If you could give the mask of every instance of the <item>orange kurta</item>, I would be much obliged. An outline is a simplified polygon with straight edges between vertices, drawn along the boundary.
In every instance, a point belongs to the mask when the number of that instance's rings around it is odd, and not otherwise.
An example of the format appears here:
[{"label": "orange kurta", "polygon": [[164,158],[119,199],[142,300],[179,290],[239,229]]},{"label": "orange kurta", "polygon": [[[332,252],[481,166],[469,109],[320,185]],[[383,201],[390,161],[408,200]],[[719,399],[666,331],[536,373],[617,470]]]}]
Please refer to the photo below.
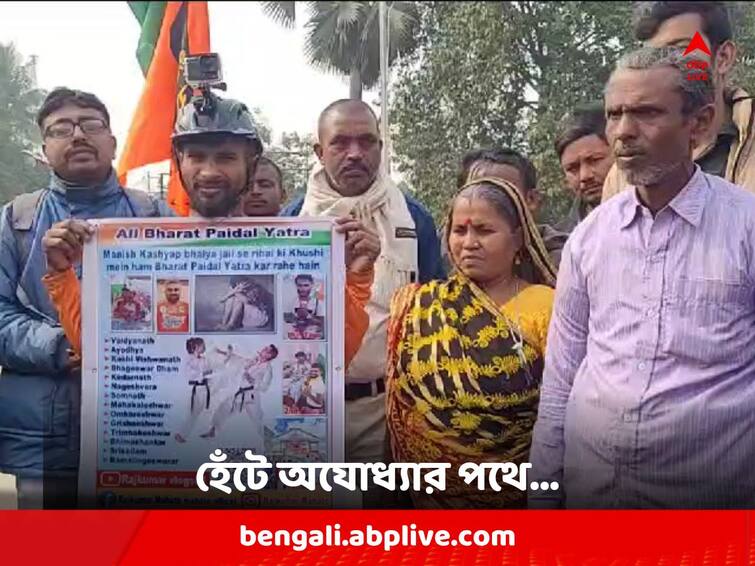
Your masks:
[{"label": "orange kurta", "polygon": [[[58,273],[45,275],[42,280],[58,313],[61,325],[78,358],[81,354],[81,294],[80,283],[72,268]],[[360,347],[369,324],[369,319],[365,307],[370,297],[375,272],[371,271],[361,274],[348,272],[345,291],[345,364],[348,366]]]}]

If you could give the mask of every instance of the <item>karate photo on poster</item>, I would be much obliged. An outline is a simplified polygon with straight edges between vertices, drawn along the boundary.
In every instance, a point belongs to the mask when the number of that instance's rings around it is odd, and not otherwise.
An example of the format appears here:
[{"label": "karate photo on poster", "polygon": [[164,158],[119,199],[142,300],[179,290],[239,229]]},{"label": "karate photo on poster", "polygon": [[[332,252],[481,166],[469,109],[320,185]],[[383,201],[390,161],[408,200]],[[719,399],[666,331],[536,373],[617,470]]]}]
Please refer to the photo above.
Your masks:
[{"label": "karate photo on poster", "polygon": [[186,388],[184,401],[176,404],[178,418],[172,420],[178,426],[173,437],[176,443],[185,444],[193,438],[204,439],[208,449],[215,445],[232,445],[241,444],[257,453],[262,453],[264,448],[264,431],[265,407],[270,415],[280,414],[277,387],[273,387],[274,364],[278,375],[278,349],[275,345],[236,339],[225,341],[221,339],[192,337],[186,340],[186,352],[182,365],[181,376]]}]

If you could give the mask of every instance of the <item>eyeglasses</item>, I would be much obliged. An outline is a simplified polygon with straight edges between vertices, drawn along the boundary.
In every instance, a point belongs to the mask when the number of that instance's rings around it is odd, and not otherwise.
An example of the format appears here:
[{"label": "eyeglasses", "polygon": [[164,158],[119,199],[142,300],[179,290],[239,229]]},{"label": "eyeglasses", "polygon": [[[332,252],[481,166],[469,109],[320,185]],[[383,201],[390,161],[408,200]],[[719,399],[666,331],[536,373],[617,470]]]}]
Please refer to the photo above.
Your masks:
[{"label": "eyeglasses", "polygon": [[45,131],[44,136],[49,138],[60,139],[68,138],[73,136],[77,125],[85,135],[95,135],[100,134],[109,130],[107,123],[103,119],[97,118],[84,118],[76,122],[66,119],[61,120],[49,126]]}]

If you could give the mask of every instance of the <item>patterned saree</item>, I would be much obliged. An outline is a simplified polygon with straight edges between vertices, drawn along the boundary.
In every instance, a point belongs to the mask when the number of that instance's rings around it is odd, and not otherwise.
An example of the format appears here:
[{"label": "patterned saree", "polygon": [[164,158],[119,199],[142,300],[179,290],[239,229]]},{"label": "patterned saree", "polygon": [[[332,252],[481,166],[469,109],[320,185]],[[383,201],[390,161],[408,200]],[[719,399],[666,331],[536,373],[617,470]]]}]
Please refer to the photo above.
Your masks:
[{"label": "patterned saree", "polygon": [[[516,320],[512,320],[472,281],[459,272],[446,280],[405,287],[395,295],[392,303],[389,342],[387,417],[394,460],[400,462],[448,462],[453,465],[446,475],[446,491],[434,495],[412,494],[417,507],[483,508],[524,507],[527,494],[507,486],[500,492],[478,490],[458,476],[458,466],[465,462],[512,462],[516,464],[527,461],[533,427],[536,419],[544,360],[522,332]],[[528,273],[532,283],[554,284],[555,274],[533,222],[519,194],[507,183],[486,179],[508,193],[516,205],[525,234],[520,273]]]}]

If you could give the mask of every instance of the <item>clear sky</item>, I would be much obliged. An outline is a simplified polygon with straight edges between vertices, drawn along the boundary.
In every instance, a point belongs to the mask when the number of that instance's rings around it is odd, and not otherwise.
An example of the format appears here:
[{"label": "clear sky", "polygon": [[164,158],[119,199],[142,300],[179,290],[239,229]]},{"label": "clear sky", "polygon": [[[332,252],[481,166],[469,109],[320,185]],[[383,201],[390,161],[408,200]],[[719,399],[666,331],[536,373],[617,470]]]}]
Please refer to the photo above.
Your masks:
[{"label": "clear sky", "polygon": [[[144,82],[135,55],[139,33],[138,22],[124,1],[113,2],[3,2],[0,8],[0,43],[13,42],[23,56],[37,55],[37,76],[39,86],[48,90],[63,85],[94,92],[105,102],[111,112],[114,132],[122,144]],[[275,141],[285,130],[313,133],[318,112],[335,99],[348,96],[348,82],[345,78],[320,72],[307,65],[302,50],[304,35],[302,23],[294,30],[286,30],[263,14],[259,4],[252,2],[209,2],[212,49],[220,53],[224,70],[224,77],[229,86],[227,96],[240,99],[248,105],[260,107],[270,123]],[[365,102],[375,102],[376,94],[365,92]]]}]

